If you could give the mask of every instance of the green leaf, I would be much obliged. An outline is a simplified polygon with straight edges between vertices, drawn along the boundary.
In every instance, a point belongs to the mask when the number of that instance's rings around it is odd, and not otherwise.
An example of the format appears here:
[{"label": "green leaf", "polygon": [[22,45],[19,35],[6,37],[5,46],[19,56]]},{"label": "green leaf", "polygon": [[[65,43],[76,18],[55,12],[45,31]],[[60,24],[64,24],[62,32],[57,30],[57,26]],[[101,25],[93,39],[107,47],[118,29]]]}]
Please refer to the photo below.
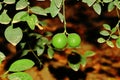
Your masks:
[{"label": "green leaf", "polygon": [[41,56],[43,53],[45,49],[45,46],[41,45],[42,46],[36,46],[34,50],[38,51],[37,52],[37,56]]},{"label": "green leaf", "polygon": [[27,17],[27,22],[31,30],[34,30],[35,29],[35,25],[38,23],[38,19],[36,15],[32,14],[31,16]]},{"label": "green leaf", "polygon": [[112,41],[106,41],[106,44],[111,47],[114,47],[114,45]]},{"label": "green leaf", "polygon": [[50,46],[47,50],[48,56],[51,60],[52,59],[54,55],[54,51]]},{"label": "green leaf", "polygon": [[58,9],[54,1],[56,0],[52,0],[49,8],[49,11],[52,17],[54,17],[59,13],[60,9],[59,7]]},{"label": "green leaf", "polygon": [[2,61],[5,60],[6,57],[3,52],[0,51],[0,65]]},{"label": "green leaf", "polygon": [[109,3],[113,1],[114,0],[103,0],[104,3]]},{"label": "green leaf", "polygon": [[111,30],[111,26],[107,24],[103,24],[103,27],[107,30]]},{"label": "green leaf", "polygon": [[112,28],[111,32],[112,34],[116,32],[117,30],[117,28],[115,27],[113,28]]},{"label": "green leaf", "polygon": [[94,11],[99,15],[101,14],[101,9],[102,11],[101,6],[99,3],[95,3],[93,6]]},{"label": "green leaf", "polygon": [[8,16],[7,11],[8,10],[4,10],[0,16],[0,23],[3,24],[9,24],[11,20],[12,19]]},{"label": "green leaf", "polygon": [[23,50],[21,56],[26,56],[30,51],[31,50]]},{"label": "green leaf", "polygon": [[17,72],[15,73],[9,74],[8,77],[9,80],[33,80],[32,75],[31,77],[28,73],[22,72]]},{"label": "green leaf", "polygon": [[103,31],[100,31],[100,34],[104,36],[109,36],[111,34],[107,31],[105,30],[101,30]]},{"label": "green leaf", "polygon": [[59,11],[58,16],[59,18],[62,23],[63,23],[64,19],[63,13],[62,15]]},{"label": "green leaf", "polygon": [[41,46],[42,45],[46,45],[48,43],[48,39],[46,37],[42,37],[42,38],[38,40],[37,45]]},{"label": "green leaf", "polygon": [[23,21],[23,17],[25,17],[29,14],[25,11],[19,11],[21,12],[16,13],[14,17],[13,18],[12,24],[13,23],[17,23],[18,22]]},{"label": "green leaf", "polygon": [[80,63],[84,68],[87,62],[86,57],[87,56],[81,56],[81,60]]},{"label": "green leaf", "polygon": [[119,37],[116,35],[111,35],[110,37],[114,39],[117,39]]},{"label": "green leaf", "polygon": [[97,39],[97,42],[102,43],[104,43],[106,40],[103,38],[101,37]]},{"label": "green leaf", "polygon": [[14,4],[15,2],[15,0],[5,0],[3,1],[7,4]]},{"label": "green leaf", "polygon": [[48,14],[46,12],[43,8],[36,6],[33,7],[29,9],[34,13],[39,15],[43,15],[46,16]]},{"label": "green leaf", "polygon": [[4,34],[6,39],[8,39],[6,40],[12,44],[12,45],[16,46],[21,40],[23,36],[23,34],[21,28],[17,27],[18,28],[13,28],[13,25],[12,25],[8,27],[7,27]]},{"label": "green leaf", "polygon": [[93,5],[96,1],[97,0],[87,0],[86,2],[89,7]]},{"label": "green leaf", "polygon": [[2,4],[0,2],[0,11],[2,8]]},{"label": "green leaf", "polygon": [[64,0],[54,0],[55,4],[57,7],[58,8],[60,8],[62,4],[62,1]]},{"label": "green leaf", "polygon": [[33,67],[35,63],[31,60],[27,59],[19,59],[21,60],[17,60],[11,64],[10,69],[9,67],[8,71],[15,72],[23,71],[29,69]]},{"label": "green leaf", "polygon": [[108,5],[108,12],[111,12],[115,7],[114,3],[112,2],[111,1]]},{"label": "green leaf", "polygon": [[95,55],[95,52],[91,51],[86,51],[84,55],[86,57],[90,57]]},{"label": "green leaf", "polygon": [[21,10],[25,8],[29,5],[28,0],[19,0],[16,4],[16,10]]},{"label": "green leaf", "polygon": [[117,48],[120,48],[120,37],[116,40],[116,44]]},{"label": "green leaf", "polygon": [[120,1],[119,0],[115,0],[114,3],[115,6],[119,9],[120,9]]},{"label": "green leaf", "polygon": [[78,71],[80,68],[80,62],[76,63],[78,64],[73,64],[69,62],[68,63],[69,67],[71,67],[71,69],[75,70],[73,71]]}]

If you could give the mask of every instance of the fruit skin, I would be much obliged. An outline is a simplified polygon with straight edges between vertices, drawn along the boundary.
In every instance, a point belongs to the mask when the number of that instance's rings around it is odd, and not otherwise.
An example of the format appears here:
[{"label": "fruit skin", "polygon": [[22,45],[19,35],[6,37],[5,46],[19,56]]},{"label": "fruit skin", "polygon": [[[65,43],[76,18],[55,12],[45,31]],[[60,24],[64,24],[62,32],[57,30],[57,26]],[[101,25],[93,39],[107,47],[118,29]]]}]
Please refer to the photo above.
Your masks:
[{"label": "fruit skin", "polygon": [[57,33],[57,34],[53,36],[52,40],[52,44],[55,48],[60,49],[64,48],[66,46],[67,42],[67,38],[65,34],[63,33]]},{"label": "fruit skin", "polygon": [[68,46],[73,48],[78,47],[79,47],[80,43],[81,43],[81,39],[79,35],[76,33],[71,33],[69,34],[68,35]]}]

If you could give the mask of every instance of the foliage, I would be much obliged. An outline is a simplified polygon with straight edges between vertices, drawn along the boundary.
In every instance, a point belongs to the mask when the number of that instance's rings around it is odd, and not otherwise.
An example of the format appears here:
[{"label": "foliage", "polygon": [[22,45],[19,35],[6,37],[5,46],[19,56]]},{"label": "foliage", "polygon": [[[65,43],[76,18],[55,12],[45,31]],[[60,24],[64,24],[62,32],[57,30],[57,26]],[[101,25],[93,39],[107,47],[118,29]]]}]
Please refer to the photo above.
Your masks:
[{"label": "foliage", "polygon": [[[32,6],[29,4],[31,4],[29,0],[4,0],[0,2],[0,25],[2,25],[6,26],[6,28],[4,32],[5,39],[10,43],[15,46],[21,45],[22,52],[21,57],[28,55],[29,53],[33,53],[34,57],[37,59],[41,66],[42,63],[39,57],[43,55],[47,47],[47,53],[49,58],[52,59],[54,55],[55,51],[59,50],[54,48],[51,43],[51,39],[50,41],[47,37],[52,35],[51,34],[50,32],[45,32],[49,34],[45,35],[44,35],[34,32],[35,29],[43,30],[44,28],[43,22],[40,20],[39,19],[40,16],[48,16],[48,14],[50,14],[52,18],[58,17],[60,20],[64,25],[64,32],[62,32],[66,35],[69,35],[69,32],[68,34],[66,28],[65,9],[65,0],[51,0],[50,2],[50,6],[46,8],[43,8],[39,6]],[[22,60],[18,60],[11,64],[11,65],[7,72],[1,77],[6,76],[7,76],[9,80],[17,79],[24,80],[32,80],[32,78],[26,73],[22,71],[24,71],[33,67],[35,63],[32,60],[28,59],[20,59]],[[115,27],[112,27],[108,24],[104,23],[103,26],[104,30],[100,31],[101,37],[96,40],[100,43],[105,43],[109,46],[111,47],[115,47],[120,48],[120,33],[119,26],[120,20],[118,20],[118,22]],[[115,9],[119,19],[119,14],[118,12],[120,8],[120,1],[118,0],[82,0],[83,3],[85,3],[90,7],[92,7],[95,12],[99,15],[102,13],[102,9],[104,8],[104,4],[108,4],[107,9],[108,12],[110,12]],[[77,52],[76,51],[74,56],[73,54],[72,57],[69,57],[72,53],[69,55],[68,56],[68,64],[72,69],[76,71],[79,70],[80,65],[85,66],[87,62],[87,57],[91,57],[92,56],[96,53],[90,50],[85,52],[84,55],[80,54]],[[0,63],[5,60],[6,57],[4,53],[2,52],[0,52]],[[12,9],[12,5],[14,5],[14,8],[13,8],[15,12],[13,14],[9,14],[11,11],[7,8],[5,7],[10,6]],[[78,59],[76,63],[70,60],[72,59],[76,59],[76,54],[77,54]],[[112,40],[116,40],[115,45],[112,41]],[[23,24],[25,23],[27,25],[20,25],[18,24]],[[25,39],[24,37],[25,33],[27,37]],[[63,47],[66,48],[70,48],[68,47]],[[107,40],[106,38],[107,36]]]}]

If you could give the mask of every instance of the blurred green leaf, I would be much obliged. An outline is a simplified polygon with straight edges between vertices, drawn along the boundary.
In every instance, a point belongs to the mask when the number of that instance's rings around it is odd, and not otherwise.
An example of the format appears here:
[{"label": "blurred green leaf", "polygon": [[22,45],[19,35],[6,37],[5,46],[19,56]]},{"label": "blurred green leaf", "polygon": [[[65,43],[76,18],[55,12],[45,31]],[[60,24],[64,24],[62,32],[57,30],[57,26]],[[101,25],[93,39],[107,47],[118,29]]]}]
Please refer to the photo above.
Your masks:
[{"label": "blurred green leaf", "polygon": [[81,60],[80,63],[84,68],[87,62],[86,56],[81,56]]},{"label": "blurred green leaf", "polygon": [[95,54],[95,52],[91,51],[89,51],[89,50],[85,52],[84,56],[89,57],[96,55]]},{"label": "blurred green leaf", "polygon": [[115,7],[114,3],[112,2],[111,1],[108,5],[108,12],[111,12]]},{"label": "blurred green leaf", "polygon": [[54,51],[50,46],[47,50],[48,56],[51,60],[52,59],[54,55]]},{"label": "blurred green leaf", "polygon": [[29,59],[19,59],[21,60],[17,60],[11,64],[8,70],[8,71],[15,72],[23,71],[29,69],[33,67],[35,63],[31,60]]},{"label": "blurred green leaf", "polygon": [[4,34],[6,39],[8,39],[6,40],[12,44],[12,45],[16,46],[21,40],[23,36],[23,34],[21,28],[17,27],[18,28],[13,28],[13,25],[9,26],[6,28],[6,29]]},{"label": "blurred green leaf", "polygon": [[60,8],[62,4],[62,1],[64,0],[54,0],[55,4],[56,4],[57,8]]},{"label": "blurred green leaf", "polygon": [[103,27],[107,30],[111,30],[111,26],[107,24],[103,24]]},{"label": "blurred green leaf", "polygon": [[3,52],[0,51],[0,65],[2,61],[5,60],[6,57]]},{"label": "blurred green leaf", "polygon": [[117,30],[117,28],[115,27],[113,28],[112,28],[111,32],[112,34],[116,32]]},{"label": "blurred green leaf", "polygon": [[45,49],[45,46],[41,45],[42,46],[36,46],[34,50],[38,51],[37,52],[37,56],[41,56],[43,53]]},{"label": "blurred green leaf", "polygon": [[59,11],[58,16],[61,22],[65,21],[64,20],[64,18],[63,13],[62,15]]},{"label": "blurred green leaf", "polygon": [[116,44],[117,48],[120,48],[120,37],[116,40]]},{"label": "blurred green leaf", "polygon": [[106,44],[111,47],[114,47],[114,45],[112,41],[106,41]]},{"label": "blurred green leaf", "polygon": [[32,75],[31,77],[28,73],[22,72],[18,72],[10,74],[9,73],[8,78],[10,80],[33,80],[32,77]]},{"label": "blurred green leaf", "polygon": [[107,31],[105,30],[101,30],[103,31],[100,31],[100,34],[104,36],[109,36],[111,34]]},{"label": "blurred green leaf", "polygon": [[29,9],[34,13],[39,15],[43,15],[46,16],[47,15],[46,11],[42,8],[38,6],[35,6]]},{"label": "blurred green leaf", "polygon": [[82,2],[87,3],[87,4],[89,7],[93,5],[97,0],[82,0]]},{"label": "blurred green leaf", "polygon": [[24,50],[23,49],[22,54],[21,56],[25,56],[31,51],[29,50]]},{"label": "blurred green leaf", "polygon": [[16,0],[5,0],[2,2],[5,2],[7,4],[14,4]]},{"label": "blurred green leaf", "polygon": [[119,9],[120,9],[120,1],[119,0],[115,0],[114,3],[115,6]]},{"label": "blurred green leaf", "polygon": [[2,8],[2,4],[0,2],[0,11]]},{"label": "blurred green leaf", "polygon": [[0,15],[0,23],[3,24],[9,24],[11,20],[12,19],[8,16],[7,11],[8,10],[4,10]]},{"label": "blurred green leaf", "polygon": [[68,62],[68,64],[70,67],[71,68],[75,71],[78,71],[80,68],[80,62],[79,62],[76,64],[75,64]]},{"label": "blurred green leaf", "polygon": [[23,17],[25,17],[29,14],[25,11],[19,11],[21,12],[16,13],[14,17],[13,18],[12,24],[13,23],[17,23],[18,22],[23,21]]},{"label": "blurred green leaf", "polygon": [[102,43],[104,43],[106,40],[103,38],[101,37],[97,39],[97,42]]},{"label": "blurred green leaf", "polygon": [[116,35],[111,35],[110,37],[113,39],[117,39],[119,37]]},{"label": "blurred green leaf", "polygon": [[102,11],[101,5],[99,3],[95,3],[93,6],[94,11],[99,15],[101,14],[101,9]]},{"label": "blurred green leaf", "polygon": [[19,0],[16,4],[16,10],[21,10],[27,7],[29,4],[28,0]]}]

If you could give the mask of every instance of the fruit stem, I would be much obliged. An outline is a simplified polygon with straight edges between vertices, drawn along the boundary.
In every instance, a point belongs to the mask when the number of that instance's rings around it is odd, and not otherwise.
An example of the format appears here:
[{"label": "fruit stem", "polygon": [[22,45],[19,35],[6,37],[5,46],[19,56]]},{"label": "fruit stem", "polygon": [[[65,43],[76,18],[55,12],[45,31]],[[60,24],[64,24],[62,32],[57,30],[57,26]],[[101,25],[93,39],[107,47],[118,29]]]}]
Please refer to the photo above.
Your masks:
[{"label": "fruit stem", "polygon": [[63,12],[64,20],[63,18],[64,28],[64,33],[67,34],[68,34],[66,28],[66,24],[65,11],[65,0],[63,0]]}]

